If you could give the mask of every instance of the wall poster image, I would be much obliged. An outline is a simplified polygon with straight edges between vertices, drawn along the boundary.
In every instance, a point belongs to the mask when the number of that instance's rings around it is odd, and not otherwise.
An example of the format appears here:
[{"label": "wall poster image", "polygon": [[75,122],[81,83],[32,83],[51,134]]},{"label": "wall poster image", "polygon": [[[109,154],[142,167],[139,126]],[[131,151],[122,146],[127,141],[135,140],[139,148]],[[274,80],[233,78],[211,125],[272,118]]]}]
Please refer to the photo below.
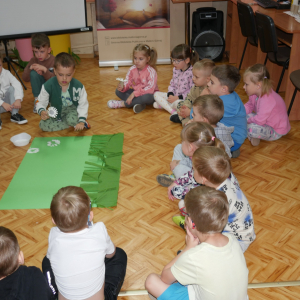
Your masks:
[{"label": "wall poster image", "polygon": [[132,64],[130,56],[135,45],[140,43],[144,43],[156,48],[158,53],[158,64],[162,63],[166,64],[170,63],[170,8],[169,0],[95,0],[99,50],[99,66],[128,65]]}]

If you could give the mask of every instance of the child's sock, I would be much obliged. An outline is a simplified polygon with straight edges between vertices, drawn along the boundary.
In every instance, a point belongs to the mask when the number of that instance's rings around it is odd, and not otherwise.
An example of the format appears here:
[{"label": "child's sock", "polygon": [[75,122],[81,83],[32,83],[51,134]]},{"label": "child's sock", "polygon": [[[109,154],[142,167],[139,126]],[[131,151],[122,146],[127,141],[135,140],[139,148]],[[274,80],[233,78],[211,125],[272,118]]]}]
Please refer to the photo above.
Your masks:
[{"label": "child's sock", "polygon": [[158,109],[162,109],[162,107],[156,102],[154,102],[153,105],[154,108]]},{"label": "child's sock", "polygon": [[125,107],[125,102],[123,101],[114,100],[110,100],[107,102],[107,106],[110,108],[114,109],[118,108],[122,108]]}]

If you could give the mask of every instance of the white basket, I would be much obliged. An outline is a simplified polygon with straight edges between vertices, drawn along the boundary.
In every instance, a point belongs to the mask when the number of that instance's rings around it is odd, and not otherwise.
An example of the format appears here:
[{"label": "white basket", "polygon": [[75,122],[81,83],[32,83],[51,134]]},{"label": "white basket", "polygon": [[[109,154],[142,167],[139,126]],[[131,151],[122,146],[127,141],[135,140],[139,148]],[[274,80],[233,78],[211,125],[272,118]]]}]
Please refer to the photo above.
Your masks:
[{"label": "white basket", "polygon": [[21,133],[19,134],[14,136],[9,140],[16,146],[23,146],[27,145],[30,141],[31,137],[29,134],[25,133]]}]

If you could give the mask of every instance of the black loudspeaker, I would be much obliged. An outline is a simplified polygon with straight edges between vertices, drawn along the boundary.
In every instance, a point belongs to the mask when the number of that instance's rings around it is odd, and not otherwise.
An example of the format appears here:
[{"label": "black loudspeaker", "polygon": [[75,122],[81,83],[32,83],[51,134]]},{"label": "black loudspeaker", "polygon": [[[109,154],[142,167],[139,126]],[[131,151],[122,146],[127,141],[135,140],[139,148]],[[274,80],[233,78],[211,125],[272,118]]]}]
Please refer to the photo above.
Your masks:
[{"label": "black loudspeaker", "polygon": [[191,43],[192,47],[196,50],[199,55],[200,59],[207,58],[216,61],[220,60],[223,56],[225,48],[225,41],[223,37],[223,11],[216,11],[216,9],[212,7],[205,7],[199,8],[193,12],[192,21],[192,39]]}]

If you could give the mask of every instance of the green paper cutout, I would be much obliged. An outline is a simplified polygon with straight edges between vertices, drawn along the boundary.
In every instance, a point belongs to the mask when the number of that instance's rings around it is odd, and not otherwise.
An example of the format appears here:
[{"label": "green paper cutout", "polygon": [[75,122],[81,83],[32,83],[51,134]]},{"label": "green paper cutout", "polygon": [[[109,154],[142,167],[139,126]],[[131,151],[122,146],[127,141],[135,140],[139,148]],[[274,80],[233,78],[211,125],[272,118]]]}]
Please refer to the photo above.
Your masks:
[{"label": "green paper cutout", "polygon": [[[60,188],[69,185],[82,186],[91,198],[92,206],[105,207],[112,207],[117,205],[117,200],[118,194],[123,142],[123,133],[112,135],[105,135],[74,137],[58,137],[36,138],[33,141],[30,148],[32,153],[26,153],[26,154],[10,184],[0,202],[0,209],[45,209],[50,208],[50,204],[53,196]],[[95,195],[90,195],[90,188],[97,193]],[[88,153],[97,153],[96,156]],[[55,146],[47,146],[47,143]]]}]

